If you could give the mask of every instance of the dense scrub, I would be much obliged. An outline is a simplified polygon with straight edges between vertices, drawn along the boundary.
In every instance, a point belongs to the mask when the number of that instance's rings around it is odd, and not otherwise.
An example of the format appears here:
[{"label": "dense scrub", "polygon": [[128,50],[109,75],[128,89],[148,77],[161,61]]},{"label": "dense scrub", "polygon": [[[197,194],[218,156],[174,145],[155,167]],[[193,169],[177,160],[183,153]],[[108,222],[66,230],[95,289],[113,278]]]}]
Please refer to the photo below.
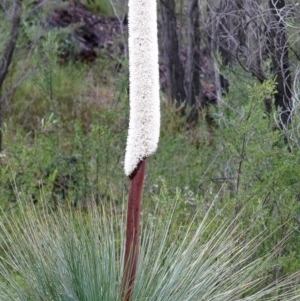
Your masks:
[{"label": "dense scrub", "polygon": [[[216,125],[213,129],[203,121],[191,129],[186,129],[185,120],[177,115],[174,107],[163,102],[162,132],[161,141],[158,152],[151,160],[145,190],[144,210],[151,213],[158,198],[164,195],[159,211],[162,217],[168,212],[174,201],[179,203],[176,212],[178,226],[190,220],[197,209],[204,213],[212,205],[216,213],[222,210],[222,214],[218,218],[228,220],[234,219],[239,213],[246,229],[254,223],[249,238],[263,230],[269,236],[263,247],[266,251],[278,244],[278,268],[285,272],[299,270],[299,212],[300,214],[298,171],[299,150],[296,130],[292,128],[284,133],[272,129],[275,121],[265,115],[262,100],[267,95],[272,94],[272,82],[262,85],[244,81],[243,86],[233,87],[227,96],[227,105],[217,109],[211,108]],[[78,112],[78,119],[72,115],[77,100],[81,82],[83,90],[94,75],[98,68],[84,68],[77,80],[72,82],[76,87],[64,91],[66,99],[61,101],[58,106],[67,106],[63,114],[47,113],[46,109],[41,116],[36,115],[36,123],[31,131],[27,132],[24,122],[27,117],[31,122],[30,109],[26,112],[15,107],[15,114],[8,117],[4,134],[5,140],[5,151],[1,159],[1,205],[5,211],[16,210],[19,202],[34,203],[38,206],[46,203],[53,208],[60,206],[88,207],[91,201],[109,206],[121,204],[128,183],[123,173],[123,162],[127,122],[127,93],[113,93],[114,84],[105,87],[109,96],[102,105],[85,102]],[[26,82],[19,90],[15,97],[16,105],[21,99],[22,89],[36,89],[36,102],[47,109],[47,99],[43,97],[43,93],[30,82]],[[243,103],[237,108],[238,101]],[[18,119],[18,114],[22,114],[22,118]]]}]

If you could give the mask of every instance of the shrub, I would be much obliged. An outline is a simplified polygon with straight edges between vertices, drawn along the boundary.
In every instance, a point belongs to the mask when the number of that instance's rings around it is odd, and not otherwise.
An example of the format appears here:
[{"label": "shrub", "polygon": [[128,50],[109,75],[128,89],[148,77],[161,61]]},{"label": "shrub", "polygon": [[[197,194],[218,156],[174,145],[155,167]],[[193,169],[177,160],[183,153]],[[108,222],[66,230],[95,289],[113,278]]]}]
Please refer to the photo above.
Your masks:
[{"label": "shrub", "polygon": [[[38,211],[34,208],[23,208],[22,216],[9,216],[1,222],[0,235],[1,250],[0,273],[0,300],[84,300],[88,301],[99,300],[120,300],[121,279],[123,266],[123,214],[118,210],[107,211],[91,206],[89,211],[58,211],[54,213],[48,210]],[[133,300],[170,300],[174,301],[201,300],[231,300],[297,300],[300,296],[295,282],[297,275],[270,283],[267,271],[271,268],[271,253],[259,258],[256,255],[256,251],[264,236],[258,236],[250,241],[246,241],[237,218],[231,222],[216,223],[216,219],[206,213],[200,223],[192,222],[185,232],[178,227],[176,232],[170,230],[173,222],[172,213],[163,221],[159,215],[155,214],[146,216],[141,239],[140,260]]]}]

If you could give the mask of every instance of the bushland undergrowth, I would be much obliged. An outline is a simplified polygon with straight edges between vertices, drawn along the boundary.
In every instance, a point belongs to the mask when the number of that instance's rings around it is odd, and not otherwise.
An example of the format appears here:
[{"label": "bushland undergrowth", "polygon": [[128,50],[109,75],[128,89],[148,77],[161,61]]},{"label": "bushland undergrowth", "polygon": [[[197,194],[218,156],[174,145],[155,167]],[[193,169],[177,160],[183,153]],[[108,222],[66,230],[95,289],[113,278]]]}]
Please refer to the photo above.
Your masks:
[{"label": "bushland undergrowth", "polygon": [[[152,212],[158,197],[163,199],[158,211],[162,218],[170,209],[169,200],[175,200],[178,204],[175,214],[177,222],[171,227],[176,227],[192,218],[196,209],[205,212],[214,201],[213,210],[217,213],[222,210],[218,216],[220,220],[233,220],[239,213],[246,230],[251,224],[255,224],[251,231],[244,234],[250,238],[262,231],[269,235],[260,249],[262,253],[279,244],[277,260],[278,268],[276,276],[299,269],[299,219],[300,213],[298,171],[299,149],[296,144],[295,131],[289,130],[284,133],[273,130],[274,120],[265,115],[262,99],[272,94],[273,85],[271,81],[262,86],[246,81],[239,91],[233,87],[226,98],[227,105],[219,108],[212,113],[218,125],[212,133],[201,119],[198,126],[190,130],[186,130],[184,120],[177,116],[174,108],[166,103],[162,104],[162,137],[158,152],[151,160],[146,181],[144,207],[145,212]],[[94,66],[89,69],[85,67],[77,80],[69,82],[70,87],[63,92],[68,101],[61,99],[57,108],[63,112],[56,114],[47,112],[47,99],[41,90],[31,81],[26,82],[15,95],[14,104],[4,132],[6,147],[1,159],[1,206],[5,211],[15,210],[19,201],[33,203],[38,206],[47,202],[52,208],[73,206],[83,208],[88,207],[90,202],[119,205],[128,184],[122,170],[127,128],[127,92],[113,93],[114,86],[106,85],[108,97],[100,106],[83,97],[82,102],[86,101],[83,107],[77,108],[77,119],[72,113],[82,84],[82,96],[97,70]],[[37,104],[44,108],[41,115],[37,114],[35,124],[29,123],[32,130],[28,132],[25,121],[30,119],[32,112],[21,110],[22,91],[37,89]],[[287,138],[289,146],[283,141]]]}]

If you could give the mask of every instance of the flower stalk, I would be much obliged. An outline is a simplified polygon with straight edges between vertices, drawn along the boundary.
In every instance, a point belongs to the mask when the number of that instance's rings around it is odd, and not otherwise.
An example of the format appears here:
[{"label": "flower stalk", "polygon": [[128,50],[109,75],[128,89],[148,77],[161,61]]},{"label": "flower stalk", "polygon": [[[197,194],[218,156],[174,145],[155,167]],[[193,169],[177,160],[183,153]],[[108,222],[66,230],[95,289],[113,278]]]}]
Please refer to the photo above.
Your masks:
[{"label": "flower stalk", "polygon": [[139,248],[139,236],[140,222],[141,204],[143,188],[147,159],[144,159],[139,165],[134,173],[131,178],[128,201],[127,218],[126,233],[124,266],[123,291],[123,300],[128,301],[131,299],[137,267]]}]

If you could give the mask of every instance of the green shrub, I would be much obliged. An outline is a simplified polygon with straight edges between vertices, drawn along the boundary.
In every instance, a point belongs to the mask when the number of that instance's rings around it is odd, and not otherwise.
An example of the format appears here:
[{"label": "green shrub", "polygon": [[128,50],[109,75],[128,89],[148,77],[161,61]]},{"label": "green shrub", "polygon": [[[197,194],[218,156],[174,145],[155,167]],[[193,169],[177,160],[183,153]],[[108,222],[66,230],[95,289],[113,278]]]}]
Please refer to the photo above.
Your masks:
[{"label": "green shrub", "polygon": [[[123,270],[124,220],[123,214],[118,210],[107,211],[91,206],[88,211],[72,211],[60,210],[54,213],[48,210],[38,211],[34,208],[23,208],[21,215],[4,219],[0,226],[1,259],[0,264],[0,300],[6,301],[13,300],[89,300],[121,300],[121,280]],[[197,300],[274,300],[297,300],[300,296],[295,282],[297,275],[271,283],[267,273],[270,269],[272,254],[266,254],[262,257],[256,257],[256,251],[263,238],[259,236],[250,241],[245,240],[238,218],[230,222],[216,223],[216,218],[207,213],[200,223],[191,222],[187,230],[178,229],[174,232],[170,229],[173,222],[172,213],[163,220],[154,211],[152,215],[145,216],[141,240],[140,259],[133,300],[170,300],[174,301]]]},{"label": "green shrub", "polygon": [[117,201],[122,198],[125,179],[121,163],[125,141],[126,133],[121,123],[115,122],[114,116],[108,111],[103,110],[100,115],[94,114],[94,121],[87,132],[80,122],[74,121],[67,124],[71,132],[67,134],[59,128],[61,123],[51,115],[41,121],[40,125],[33,134],[24,135],[22,131],[13,134],[14,140],[7,140],[5,156],[2,160],[0,199],[0,206],[7,208],[14,206],[18,200],[18,194],[23,193],[23,202],[32,202],[42,205],[46,196],[52,206],[62,205],[85,206],[94,198],[97,202]]},{"label": "green shrub", "polygon": [[[147,196],[165,185],[169,188],[169,198],[177,199],[176,195],[178,191],[185,196],[181,200],[177,223],[190,218],[190,214],[197,208],[207,208],[215,201],[214,209],[216,213],[225,206],[221,219],[235,219],[242,209],[242,218],[245,228],[254,223],[254,229],[247,235],[254,236],[261,231],[265,231],[270,235],[258,252],[265,253],[271,246],[282,242],[277,259],[279,275],[299,270],[300,264],[298,253],[300,247],[298,238],[300,225],[299,220],[300,205],[299,200],[299,171],[298,167],[299,153],[296,116],[291,127],[284,132],[273,129],[276,122],[276,115],[266,116],[263,100],[267,97],[272,97],[274,86],[272,80],[261,85],[249,80],[243,82],[239,72],[237,77],[233,74],[229,74],[233,82],[239,78],[239,84],[233,84],[224,104],[211,112],[217,126],[213,131],[201,120],[196,128],[187,131],[184,126],[184,120],[176,116],[174,108],[167,105],[163,105],[162,137],[157,154],[151,161],[146,189],[146,205],[151,207],[151,197],[149,203]],[[289,145],[285,143],[287,136]],[[281,231],[275,230],[281,227]],[[286,235],[289,239],[285,240]]]}]

